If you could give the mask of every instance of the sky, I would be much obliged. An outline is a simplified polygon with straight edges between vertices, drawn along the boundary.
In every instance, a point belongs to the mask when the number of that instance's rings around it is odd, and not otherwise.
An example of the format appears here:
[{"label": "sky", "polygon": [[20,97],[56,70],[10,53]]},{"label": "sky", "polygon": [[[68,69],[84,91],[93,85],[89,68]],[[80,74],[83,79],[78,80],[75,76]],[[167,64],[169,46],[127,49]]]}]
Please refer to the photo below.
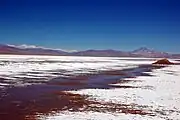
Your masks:
[{"label": "sky", "polygon": [[54,48],[82,50],[89,49],[107,49],[124,50],[126,51],[133,50],[139,47],[146,47],[162,51],[177,53],[180,53],[180,0],[0,0],[0,44],[13,44],[17,45],[24,44],[35,45]]}]

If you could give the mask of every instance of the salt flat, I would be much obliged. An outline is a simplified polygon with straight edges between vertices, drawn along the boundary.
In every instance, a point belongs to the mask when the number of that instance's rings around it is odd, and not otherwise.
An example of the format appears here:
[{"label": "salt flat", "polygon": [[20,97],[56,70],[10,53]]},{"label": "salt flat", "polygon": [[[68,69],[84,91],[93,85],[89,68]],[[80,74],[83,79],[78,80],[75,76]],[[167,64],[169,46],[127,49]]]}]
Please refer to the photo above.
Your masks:
[{"label": "salt flat", "polygon": [[[40,91],[35,94],[36,98],[30,98],[34,101],[43,100],[35,106],[35,108],[42,104],[46,98],[42,98],[41,94],[46,95],[48,90],[52,92],[56,90],[69,93],[79,95],[78,97],[84,96],[88,96],[86,101],[93,101],[98,102],[93,106],[100,105],[99,110],[79,111],[64,110],[58,111],[49,111],[45,114],[39,110],[36,116],[36,119],[63,120],[67,119],[70,120],[141,120],[180,120],[180,65],[172,65],[144,72],[143,77],[141,74],[130,77],[124,77],[119,81],[127,81],[125,82],[120,82],[104,84],[105,86],[110,85],[111,87],[107,89],[100,87],[92,87],[92,85],[88,83],[85,87],[81,86],[75,90],[61,90],[62,87],[60,83],[62,79],[58,77],[66,77],[75,76],[90,74],[96,74],[95,77],[87,78],[91,81],[96,80],[103,79],[109,75],[96,75],[100,71],[115,71],[133,68],[132,70],[138,70],[140,65],[150,65],[158,59],[156,58],[129,58],[107,57],[86,57],[64,56],[45,56],[11,55],[0,55],[0,89],[2,89],[1,101],[6,103],[7,107],[12,102],[19,100],[18,104],[23,106],[24,98],[13,98],[9,101],[8,95],[16,96],[16,92],[12,91],[17,90],[18,95],[26,95],[23,90],[35,92],[33,87],[27,87],[25,86],[32,86],[38,84],[43,84],[50,81],[55,78],[58,78],[59,82],[54,90],[53,85],[47,84],[39,89],[36,85],[35,88]],[[126,112],[122,112],[122,107],[117,111],[111,111],[107,109],[115,106],[112,105],[125,105]],[[60,101],[64,95],[69,95],[63,93],[59,97]],[[110,74],[110,78],[117,75],[119,74]],[[23,110],[18,108],[16,109],[23,113]],[[48,106],[50,110],[54,106]],[[49,98],[50,101],[55,99],[53,98]],[[45,93],[40,93],[44,91],[47,90]],[[130,86],[128,87],[120,87],[122,86]],[[42,108],[46,108],[46,106],[42,106]],[[0,111],[4,112],[4,108]],[[100,110],[105,108],[105,111]],[[66,87],[70,88],[72,85]],[[105,80],[101,82],[106,82]],[[104,105],[109,105],[108,107]],[[11,86],[9,90],[9,86]]]},{"label": "salt flat", "polygon": [[62,112],[47,116],[44,116],[40,119],[54,119],[52,120],[59,119],[63,119],[74,120],[78,119],[95,120],[102,120],[100,119],[109,120],[154,120],[152,119],[159,120],[179,120],[180,118],[180,86],[179,88],[180,82],[180,66],[178,65],[171,65],[173,66],[168,66],[161,69],[156,69],[148,73],[153,76],[141,76],[134,78],[128,78],[125,80],[133,80],[133,81],[126,83],[117,84],[113,84],[114,86],[127,85],[136,86],[140,88],[132,88],[126,89],[122,88],[108,89],[87,89],[75,91],[71,91],[72,93],[84,95],[88,95],[92,96],[88,99],[93,99],[102,103],[105,102],[120,103],[140,105],[147,106],[147,107],[141,109],[145,111],[149,111],[153,113],[153,116],[145,115],[136,115],[120,113],[113,113],[106,112],[108,113],[90,112]]},{"label": "salt flat", "polygon": [[4,79],[0,84],[1,87],[10,85],[11,86],[20,86],[36,84],[38,82],[34,83],[31,81],[39,81],[39,83],[45,82],[50,80],[55,77],[64,76],[83,74],[90,73],[95,73],[99,71],[108,70],[124,69],[137,67],[140,64],[151,64],[156,59],[146,58],[132,58],[100,57],[86,57],[64,56],[41,56],[21,55],[0,55],[0,79]]}]

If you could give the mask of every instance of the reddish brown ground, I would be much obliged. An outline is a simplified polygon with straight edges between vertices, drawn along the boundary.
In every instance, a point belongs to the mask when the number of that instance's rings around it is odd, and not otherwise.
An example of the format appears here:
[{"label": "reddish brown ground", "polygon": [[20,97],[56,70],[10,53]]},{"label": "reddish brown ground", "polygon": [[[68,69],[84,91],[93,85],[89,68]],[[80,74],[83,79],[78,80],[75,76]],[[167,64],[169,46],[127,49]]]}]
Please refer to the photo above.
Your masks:
[{"label": "reddish brown ground", "polygon": [[148,115],[152,115],[150,114],[152,113],[143,111],[144,110],[140,109],[147,106],[143,106],[128,104],[118,104],[106,102],[102,103],[98,102],[95,100],[88,100],[88,96],[84,96],[77,94],[73,94],[69,92],[55,91],[54,91],[41,95],[36,98],[25,100],[21,99],[19,100],[12,97],[7,97],[5,101],[1,100],[0,113],[0,120],[25,120],[23,119],[35,120],[36,118],[35,116],[38,114],[47,114],[52,112],[53,111],[60,111],[67,110],[75,112],[78,111],[86,111],[107,112],[113,112],[131,114]]},{"label": "reddish brown ground", "polygon": [[167,59],[163,59],[159,60],[152,64],[158,64],[167,65],[171,65],[175,64],[171,62]]},{"label": "reddish brown ground", "polygon": [[[128,71],[123,72],[121,71],[108,71],[106,72],[102,72],[98,74],[88,75],[72,76],[66,80],[62,82],[57,80],[57,81],[48,84],[42,85],[38,85],[26,87],[16,87],[3,90],[0,90],[0,120],[23,120],[27,119],[31,120],[35,120],[37,114],[47,114],[53,111],[62,111],[67,110],[76,112],[77,111],[88,111],[107,112],[111,112],[131,114],[148,115],[154,115],[149,111],[145,111],[142,109],[148,107],[135,104],[118,104],[107,102],[100,103],[95,100],[88,99],[89,96],[84,96],[77,94],[73,94],[69,92],[62,92],[65,90],[71,90],[73,86],[75,90],[81,89],[85,89],[90,86],[85,82],[88,81],[90,77],[94,77],[99,76],[97,77],[106,76],[124,76],[129,77],[131,76]],[[120,83],[133,82],[131,81],[121,80],[117,79],[112,81],[101,83],[95,83],[96,85],[100,84],[99,90],[102,87],[107,89],[111,89],[115,87],[122,88],[138,88],[133,86],[122,86],[124,85],[117,86],[113,86],[109,84],[116,83]],[[145,67],[148,71],[154,67]],[[91,84],[90,88],[97,88],[97,86],[92,86]],[[142,67],[142,68],[144,72],[144,68]]]}]

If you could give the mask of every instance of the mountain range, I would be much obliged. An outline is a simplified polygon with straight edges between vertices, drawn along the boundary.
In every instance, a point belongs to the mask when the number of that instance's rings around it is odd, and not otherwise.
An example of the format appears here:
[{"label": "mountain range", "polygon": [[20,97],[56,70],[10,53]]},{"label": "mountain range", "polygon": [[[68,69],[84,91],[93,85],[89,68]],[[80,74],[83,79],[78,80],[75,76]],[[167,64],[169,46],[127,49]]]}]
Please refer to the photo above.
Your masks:
[{"label": "mountain range", "polygon": [[133,51],[122,51],[109,49],[105,50],[92,50],[78,51],[70,52],[58,49],[45,48],[41,47],[32,46],[22,45],[23,46],[8,45],[0,44],[0,54],[7,54],[24,55],[48,55],[65,56],[88,56],[105,57],[151,57],[172,58],[180,58],[180,54],[172,54],[164,52],[156,51],[151,49],[145,48],[147,47],[142,47]]}]

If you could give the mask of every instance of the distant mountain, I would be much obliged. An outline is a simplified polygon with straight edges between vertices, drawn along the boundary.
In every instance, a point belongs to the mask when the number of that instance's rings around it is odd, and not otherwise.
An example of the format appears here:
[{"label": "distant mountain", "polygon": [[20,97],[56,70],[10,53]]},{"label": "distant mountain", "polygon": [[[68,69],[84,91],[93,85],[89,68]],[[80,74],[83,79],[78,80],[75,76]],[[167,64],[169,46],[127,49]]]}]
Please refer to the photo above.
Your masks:
[{"label": "distant mountain", "polygon": [[16,54],[20,52],[20,49],[10,46],[6,45],[0,44],[0,54]]},{"label": "distant mountain", "polygon": [[172,54],[171,57],[176,59],[180,59],[180,54]]},{"label": "distant mountain", "polygon": [[63,50],[57,49],[53,49],[40,47],[31,45],[32,46],[24,45],[19,46],[11,45],[4,45],[0,44],[0,54],[9,54],[26,55],[55,55],[62,56],[60,55],[67,56],[88,56],[105,57],[148,57],[152,58],[150,57],[171,58],[180,58],[180,54],[171,54],[164,52],[156,51],[151,49],[145,48],[147,47],[142,47],[133,51],[128,52],[115,50],[107,49],[109,50],[89,50],[74,52],[68,52]]},{"label": "distant mountain", "polygon": [[59,50],[55,50],[51,49],[34,47],[33,48],[29,47],[22,48],[18,46],[8,45],[2,45],[1,43],[0,48],[0,54],[12,54],[27,55],[67,55],[68,53],[64,51]]},{"label": "distant mountain", "polygon": [[154,58],[158,57],[162,57],[165,58],[170,57],[173,55],[163,52],[161,52],[149,49],[145,47],[142,47],[140,48],[130,52],[121,51],[111,50],[112,49],[108,50],[89,50],[76,52],[72,53],[72,55],[81,56],[100,56],[115,57],[156,57]]},{"label": "distant mountain", "polygon": [[151,49],[149,49],[145,47],[141,47],[141,48],[135,50],[130,53],[140,55],[142,56],[145,57],[170,57],[171,55],[165,52],[156,51]]},{"label": "distant mountain", "polygon": [[40,48],[25,48],[27,49],[23,49],[24,53],[26,54],[30,54],[43,55],[66,55],[69,53],[59,50],[48,49]]},{"label": "distant mountain", "polygon": [[109,57],[129,57],[129,56],[133,57],[137,57],[140,55],[133,54],[129,52],[119,51],[108,49],[110,50],[90,50],[82,51],[71,53],[71,55],[80,56],[97,56],[104,57],[102,56]]}]

